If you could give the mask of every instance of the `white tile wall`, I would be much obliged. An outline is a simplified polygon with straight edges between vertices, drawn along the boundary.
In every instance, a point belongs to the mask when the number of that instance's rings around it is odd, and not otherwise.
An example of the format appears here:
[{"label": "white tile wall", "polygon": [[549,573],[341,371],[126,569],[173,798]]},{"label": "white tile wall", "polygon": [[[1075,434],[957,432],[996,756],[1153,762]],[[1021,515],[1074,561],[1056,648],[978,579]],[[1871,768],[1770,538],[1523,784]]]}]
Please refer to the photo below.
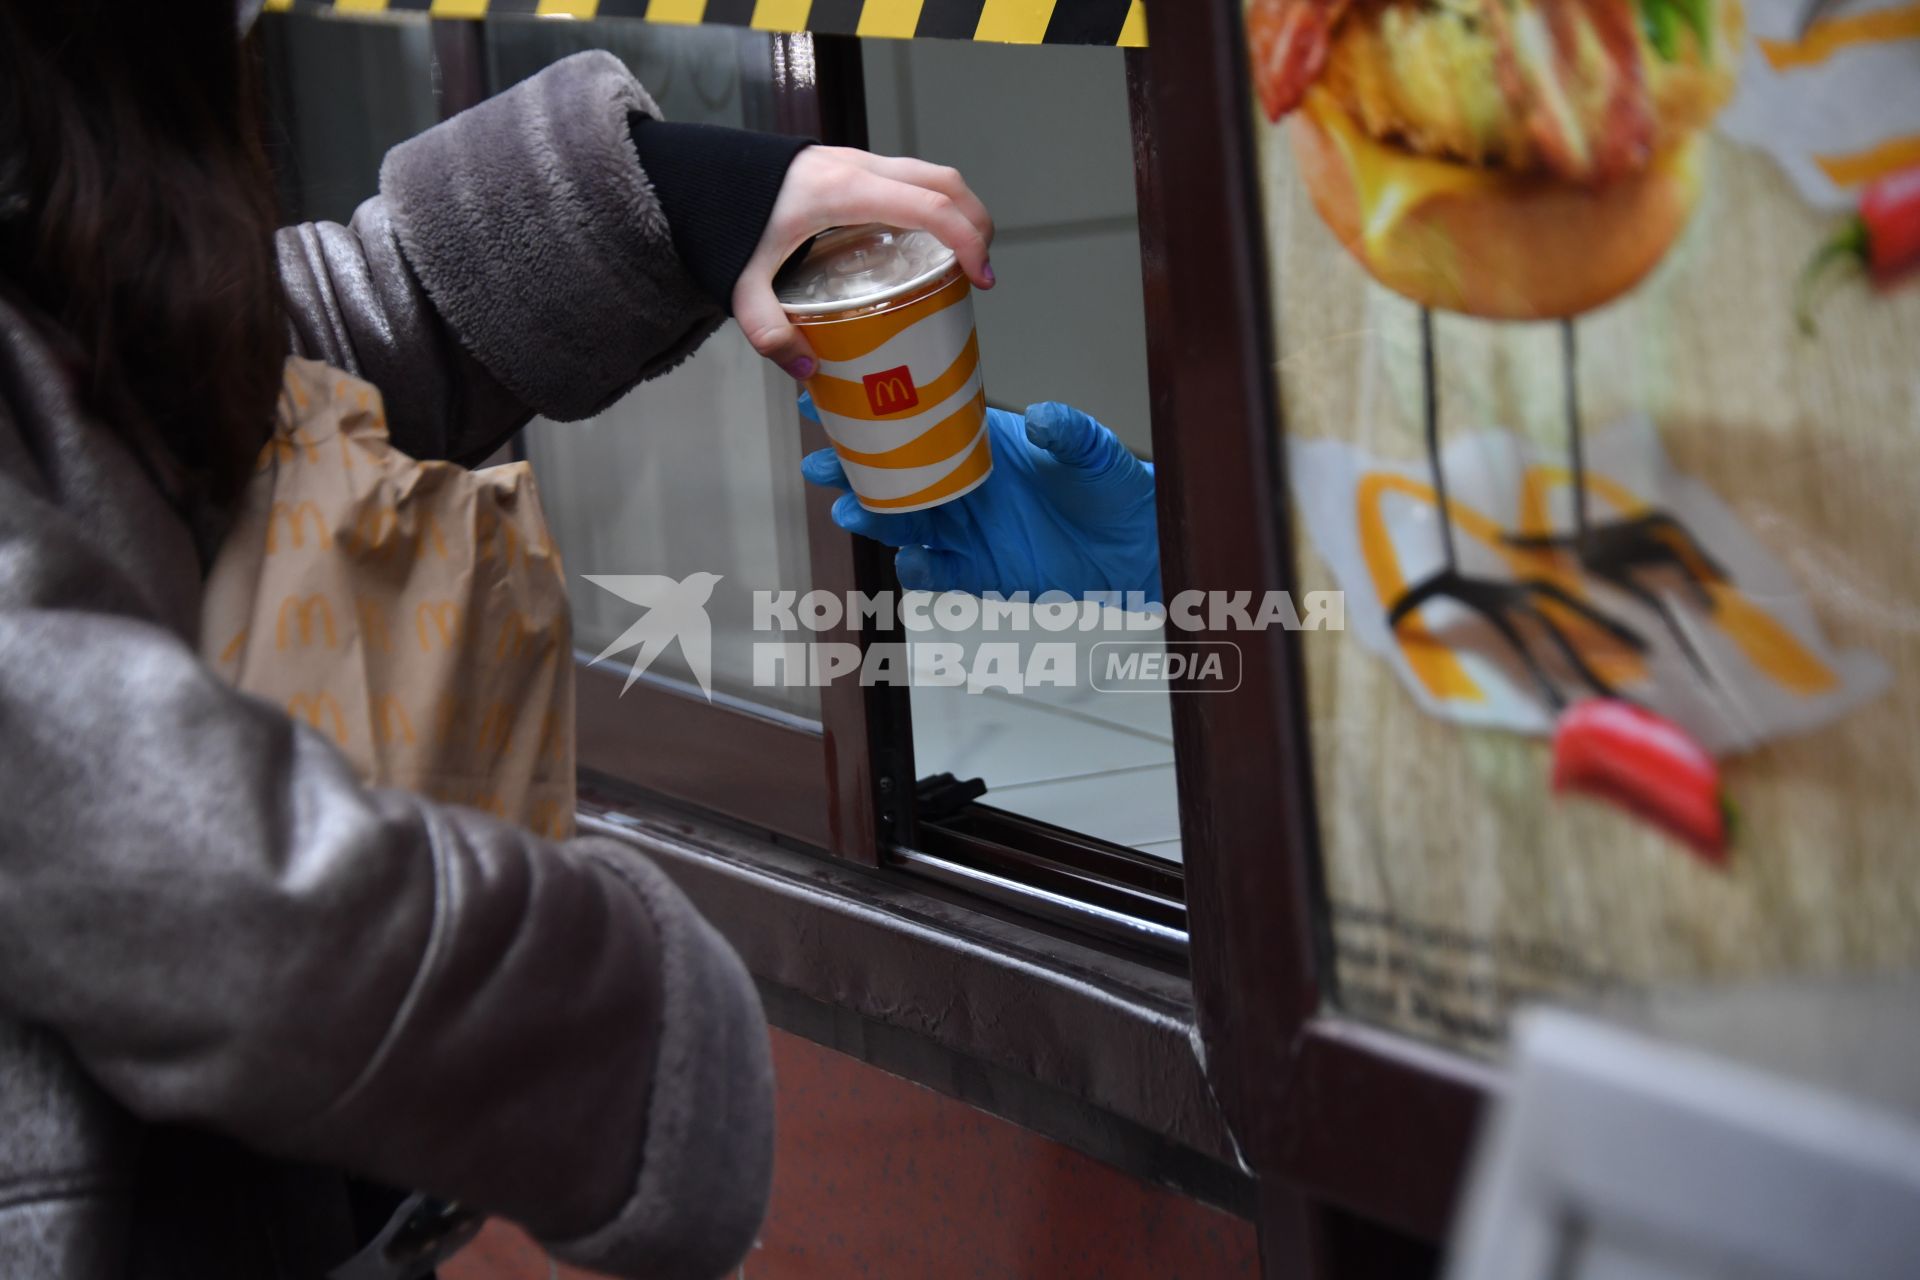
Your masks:
[{"label": "white tile wall", "polygon": [[1000,285],[976,299],[987,392],[994,402],[1018,408],[1043,399],[1071,402],[1099,417],[1136,451],[1149,452],[1144,314],[1123,54],[1117,49],[1073,47],[1035,48],[940,41],[868,41],[865,45],[870,141],[877,152],[912,155],[957,167],[995,216],[997,236],[992,257]]},{"label": "white tile wall", "polygon": [[865,46],[871,146],[880,151],[912,154],[959,168],[988,203],[1002,233],[1098,219],[1133,220],[1136,211],[1122,51],[1090,47],[1029,47],[932,40],[914,42],[868,41]]},{"label": "white tile wall", "polygon": [[999,286],[978,296],[976,309],[987,392],[994,401],[1017,409],[1040,400],[1061,400],[1078,406],[1112,428],[1129,447],[1144,454],[1150,451],[1144,322],[1137,234],[1131,229],[1021,240],[1001,235],[992,250]]},{"label": "white tile wall", "polygon": [[[991,688],[972,692],[963,687],[915,686],[912,697],[916,769],[921,776],[948,771],[962,778],[981,777],[990,788],[984,803],[1176,861],[1181,858],[1170,705],[1165,694],[1099,691],[1087,682],[1092,647],[1115,634],[1101,631],[1039,634],[975,629],[914,634],[916,641],[958,643],[969,664],[977,645],[1021,638],[1078,644],[1077,682],[1068,688],[1042,684],[1015,693]],[[1131,632],[1128,640],[1154,640],[1158,632]]]},{"label": "white tile wall", "polygon": [[[975,302],[988,395],[996,402],[1018,408],[1039,400],[1065,400],[1097,416],[1142,454],[1149,450],[1144,319],[1130,135],[1122,54],[1114,49],[1009,47],[955,42],[865,43],[870,142],[877,152],[915,155],[959,168],[996,217],[994,264],[1000,284]],[[1169,705],[1164,695],[1103,693],[1084,687],[1027,689],[1022,695],[917,687],[912,699],[917,771],[985,778],[989,804],[1177,861],[1181,856]],[[977,642],[988,637],[976,633],[925,638]],[[1086,651],[1101,635],[1082,635],[1082,673]]]}]

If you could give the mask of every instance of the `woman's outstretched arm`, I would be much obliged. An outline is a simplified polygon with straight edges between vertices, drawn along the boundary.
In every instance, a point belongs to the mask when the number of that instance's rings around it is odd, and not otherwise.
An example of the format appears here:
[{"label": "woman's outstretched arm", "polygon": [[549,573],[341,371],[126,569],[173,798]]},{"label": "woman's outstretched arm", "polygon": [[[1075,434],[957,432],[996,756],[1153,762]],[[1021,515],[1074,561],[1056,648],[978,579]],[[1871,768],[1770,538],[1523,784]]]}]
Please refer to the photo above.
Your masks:
[{"label": "woman's outstretched arm", "polygon": [[602,51],[567,58],[499,95],[393,149],[382,166],[380,194],[361,205],[349,226],[310,224],[281,231],[278,245],[296,352],[359,375],[382,389],[396,445],[415,456],[478,461],[536,412],[562,421],[591,416],[642,380],[673,368],[732,314],[754,348],[798,378],[812,373],[811,354],[774,299],[773,277],[791,254],[831,226],[877,221],[925,229],[951,246],[977,287],[990,287],[991,218],[957,172],[927,163],[742,131],[668,124],[622,63]]},{"label": "woman's outstretched arm", "polygon": [[567,421],[596,413],[644,378],[667,370],[691,353],[725,318],[677,254],[669,224],[633,146],[630,113],[657,116],[657,109],[625,67],[609,53],[580,53],[391,150],[381,169],[381,193],[362,204],[349,226],[310,223],[281,231],[278,248],[296,351],[367,379],[383,391],[395,444],[413,456],[478,461],[536,412]]}]

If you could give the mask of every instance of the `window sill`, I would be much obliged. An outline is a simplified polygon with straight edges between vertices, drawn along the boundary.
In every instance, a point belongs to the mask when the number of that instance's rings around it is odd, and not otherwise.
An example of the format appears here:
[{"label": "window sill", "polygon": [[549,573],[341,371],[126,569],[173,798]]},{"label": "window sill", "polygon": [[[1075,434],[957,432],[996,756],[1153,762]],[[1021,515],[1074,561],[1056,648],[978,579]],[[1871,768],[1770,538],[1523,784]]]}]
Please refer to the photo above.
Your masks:
[{"label": "window sill", "polygon": [[1135,1174],[1250,1217],[1254,1188],[1210,1089],[1199,1053],[1191,986],[1182,974],[940,895],[923,883],[819,858],[625,793],[587,784],[581,803],[581,832],[623,840],[656,861],[739,951],[762,989],[770,1019],[777,1025],[1010,1119]]}]

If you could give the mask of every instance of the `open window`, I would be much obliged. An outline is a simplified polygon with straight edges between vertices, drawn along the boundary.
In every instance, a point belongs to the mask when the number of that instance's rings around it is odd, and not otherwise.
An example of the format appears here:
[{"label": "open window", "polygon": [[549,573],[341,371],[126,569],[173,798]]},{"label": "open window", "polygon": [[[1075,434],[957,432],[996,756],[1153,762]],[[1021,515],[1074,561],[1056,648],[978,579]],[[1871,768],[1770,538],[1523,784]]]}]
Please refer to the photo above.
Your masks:
[{"label": "open window", "polygon": [[[681,367],[642,386],[588,423],[531,423],[515,447],[535,467],[573,586],[583,770],[602,785],[642,790],[870,867],[886,866],[1170,956],[1183,950],[1185,927],[1171,712],[1164,684],[1103,692],[1089,678],[1097,644],[1156,645],[1155,630],[1040,631],[1028,610],[990,634],[970,601],[918,602],[931,627],[883,634],[853,618],[797,638],[822,644],[910,643],[923,661],[937,648],[955,656],[962,682],[862,688],[851,675],[823,685],[769,662],[764,649],[790,637],[767,632],[766,600],[893,591],[890,550],[847,537],[828,516],[832,496],[800,482],[798,458],[826,441],[797,414],[791,382],[758,358],[729,324]],[[999,288],[975,298],[989,403],[1018,413],[1039,399],[1065,400],[1096,415],[1144,458],[1152,453],[1135,122],[1125,51],[1114,47],[1022,47],[962,40],[908,41],[622,21],[566,23],[507,17],[476,23],[393,16],[369,23],[294,12],[264,23],[286,203],[298,216],[343,219],[373,190],[386,146],[583,48],[605,48],[628,63],[671,119],[798,133],[959,166],[997,215]],[[628,681],[633,652],[616,645],[645,607],[625,584],[641,574],[710,577],[711,665],[704,684],[676,645]],[[1067,641],[1077,653],[1066,683],[1012,687],[1037,643]],[[983,645],[1015,649],[986,672]],[[366,92],[337,93],[343,74]]]},{"label": "open window", "polygon": [[[925,604],[931,625],[907,637],[930,655],[944,649],[954,681],[917,683],[889,723],[909,728],[918,807],[896,859],[904,867],[1150,945],[1176,948],[1184,928],[1172,727],[1166,687],[1096,688],[1095,663],[1104,647],[1152,648],[1158,629],[1127,629],[1117,610],[1107,610],[1092,629],[1043,630],[1032,608],[1001,615],[951,598]],[[1107,424],[1140,457],[1152,459],[1152,435],[1133,128],[1125,51],[1110,47],[1035,47],[949,41],[862,41],[867,140],[879,152],[911,155],[958,168],[995,215],[997,287],[975,302],[988,403],[1014,415],[1045,399],[1072,403]],[[1058,683],[993,682],[992,674],[1029,671],[1039,645],[1072,645],[1070,678]],[[953,804],[954,788],[931,782],[944,777],[984,783],[985,793],[971,803]]]}]

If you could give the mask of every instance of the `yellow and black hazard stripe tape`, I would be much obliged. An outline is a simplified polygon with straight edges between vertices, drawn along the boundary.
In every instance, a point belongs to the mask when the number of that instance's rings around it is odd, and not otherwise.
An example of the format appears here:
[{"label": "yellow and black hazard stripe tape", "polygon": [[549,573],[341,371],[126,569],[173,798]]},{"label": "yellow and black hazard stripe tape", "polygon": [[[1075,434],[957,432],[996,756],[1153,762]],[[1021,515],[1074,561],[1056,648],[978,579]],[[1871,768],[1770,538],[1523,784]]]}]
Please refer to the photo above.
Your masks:
[{"label": "yellow and black hazard stripe tape", "polygon": [[538,16],[579,19],[617,17],[676,24],[726,24],[776,32],[804,31],[891,38],[943,38],[1019,44],[1069,44],[1141,47],[1147,43],[1143,0],[266,0],[267,11],[312,11],[357,14],[416,12],[444,18],[482,18],[498,16]]}]

